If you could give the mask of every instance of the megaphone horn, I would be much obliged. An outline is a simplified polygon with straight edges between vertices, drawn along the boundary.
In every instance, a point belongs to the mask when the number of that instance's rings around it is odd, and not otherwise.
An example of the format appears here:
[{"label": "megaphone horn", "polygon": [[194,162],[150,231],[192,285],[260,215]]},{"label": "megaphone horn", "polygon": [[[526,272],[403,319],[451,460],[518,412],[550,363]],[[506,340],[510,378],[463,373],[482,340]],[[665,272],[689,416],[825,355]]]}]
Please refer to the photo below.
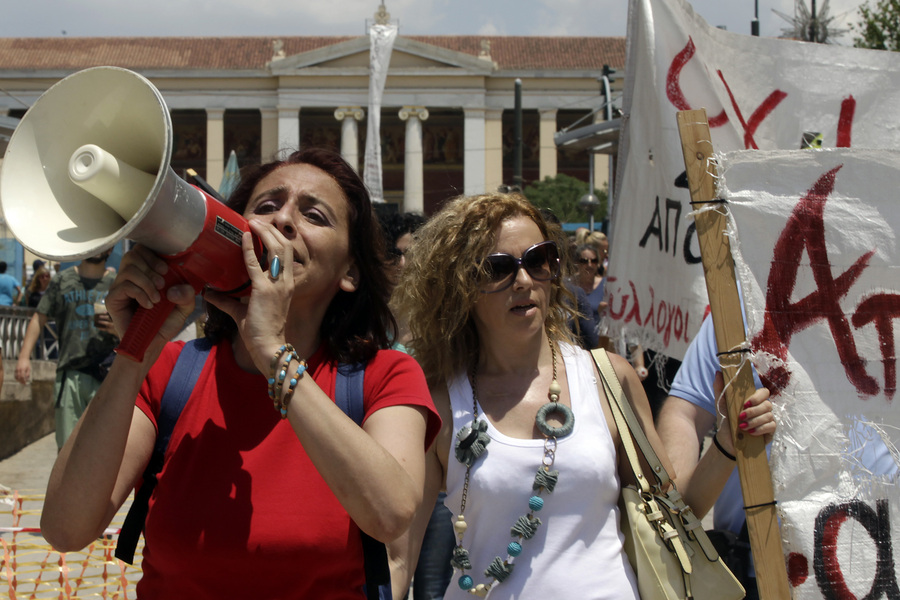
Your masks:
[{"label": "megaphone horn", "polygon": [[[94,67],[66,77],[47,90],[26,113],[10,139],[0,173],[0,203],[12,234],[34,254],[51,260],[66,261],[97,255],[125,238],[141,243],[161,255],[169,265],[166,286],[189,282],[197,292],[205,285],[231,294],[249,293],[249,281],[243,261],[240,238],[249,228],[245,218],[177,176],[170,166],[173,139],[171,117],[160,92],[142,75],[117,67]],[[151,310],[138,309],[117,351],[136,360],[143,360],[144,352],[174,306],[165,299]],[[261,242],[253,236],[257,255],[262,255]]]}]

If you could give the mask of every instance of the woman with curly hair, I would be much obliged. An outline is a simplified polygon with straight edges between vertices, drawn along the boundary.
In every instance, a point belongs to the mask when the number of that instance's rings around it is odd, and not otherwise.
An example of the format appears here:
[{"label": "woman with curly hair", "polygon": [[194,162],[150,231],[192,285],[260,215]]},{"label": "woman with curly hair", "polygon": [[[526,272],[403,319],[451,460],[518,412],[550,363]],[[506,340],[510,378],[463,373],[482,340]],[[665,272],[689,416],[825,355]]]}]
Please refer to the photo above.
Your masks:
[{"label": "woman with curly hair", "polygon": [[[637,597],[635,578],[623,549],[617,505],[621,481],[632,477],[619,445],[619,437],[590,355],[575,343],[567,325],[574,301],[561,280],[566,245],[560,228],[547,223],[538,210],[518,194],[489,194],[452,200],[419,231],[408,253],[403,279],[392,301],[407,317],[412,336],[409,348],[422,366],[443,421],[442,431],[427,457],[425,505],[445,486],[457,538],[452,561],[456,574],[444,597],[450,599],[491,594],[491,598],[621,599]],[[625,359],[612,355],[613,366],[655,447],[661,448],[641,385]],[[419,515],[399,555],[416,557],[426,516]],[[403,558],[394,562],[398,579],[410,565]]]},{"label": "woman with curly hair", "polygon": [[[205,297],[211,307],[205,332],[211,347],[204,367],[172,432],[159,480],[151,498],[144,530],[143,576],[137,586],[138,598],[296,598],[363,599],[365,578],[362,532],[387,544],[405,532],[422,501],[425,451],[440,428],[421,369],[410,356],[389,349],[396,328],[389,309],[383,245],[366,188],[354,170],[335,153],[311,148],[297,151],[286,159],[247,169],[227,204],[249,221],[250,231],[240,240],[252,292],[242,300],[207,290]],[[41,522],[46,539],[60,551],[79,550],[98,537],[141,478],[157,437],[161,401],[183,344],[170,342],[194,306],[194,291],[185,285],[162,290],[167,264],[146,247],[138,246],[123,257],[120,272],[105,302],[118,331],[125,331],[138,305],[150,309],[165,294],[176,306],[139,362],[117,355],[105,381],[59,455],[51,475]],[[364,418],[360,428],[335,403],[338,365],[366,363],[363,382]],[[261,265],[254,249],[254,236],[268,252]]]},{"label": "woman with curly hair", "polygon": [[24,306],[36,308],[41,298],[49,286],[51,275],[46,266],[40,265],[33,275],[20,299],[19,303]]}]

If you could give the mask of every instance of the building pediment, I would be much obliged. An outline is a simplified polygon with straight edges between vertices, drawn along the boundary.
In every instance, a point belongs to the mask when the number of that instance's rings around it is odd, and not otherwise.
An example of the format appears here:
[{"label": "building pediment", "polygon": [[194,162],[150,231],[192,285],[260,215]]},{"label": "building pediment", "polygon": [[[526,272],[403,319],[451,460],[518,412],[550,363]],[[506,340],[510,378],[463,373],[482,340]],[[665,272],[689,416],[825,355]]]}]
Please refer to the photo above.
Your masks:
[{"label": "building pediment", "polygon": [[[452,75],[489,75],[496,67],[489,57],[479,57],[398,36],[392,50],[389,71],[389,75]],[[323,75],[331,73],[344,75],[367,74],[369,66],[370,40],[367,35],[295,55],[274,59],[268,64],[272,74],[278,76]]]}]

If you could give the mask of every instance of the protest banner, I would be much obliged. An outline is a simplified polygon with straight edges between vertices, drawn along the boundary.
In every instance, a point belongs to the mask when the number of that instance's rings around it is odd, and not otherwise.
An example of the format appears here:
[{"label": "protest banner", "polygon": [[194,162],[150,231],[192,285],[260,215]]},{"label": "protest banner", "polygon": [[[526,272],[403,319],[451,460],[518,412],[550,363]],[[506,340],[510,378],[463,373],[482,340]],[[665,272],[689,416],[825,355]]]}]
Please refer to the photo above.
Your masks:
[{"label": "protest banner", "polygon": [[642,342],[647,347],[679,360],[701,323],[708,302],[700,262],[700,252],[694,224],[686,217],[690,209],[675,113],[680,110],[706,108],[713,142],[716,151],[798,149],[810,133],[820,134],[824,147],[900,148],[900,129],[890,122],[900,111],[900,63],[894,53],[740,35],[711,27],[683,0],[632,0],[630,4],[623,123],[618,162],[616,202],[612,216],[610,264],[606,287],[609,306],[604,323],[610,336]]},{"label": "protest banner", "polygon": [[789,579],[796,599],[900,598],[894,545],[900,542],[900,414],[895,404],[897,387],[895,322],[900,316],[900,212],[897,208],[897,191],[900,180],[900,151],[834,149],[781,151],[736,151],[717,157],[718,196],[728,204],[730,244],[742,290],[753,362],[772,396],[779,428],[772,443],[770,461]]}]

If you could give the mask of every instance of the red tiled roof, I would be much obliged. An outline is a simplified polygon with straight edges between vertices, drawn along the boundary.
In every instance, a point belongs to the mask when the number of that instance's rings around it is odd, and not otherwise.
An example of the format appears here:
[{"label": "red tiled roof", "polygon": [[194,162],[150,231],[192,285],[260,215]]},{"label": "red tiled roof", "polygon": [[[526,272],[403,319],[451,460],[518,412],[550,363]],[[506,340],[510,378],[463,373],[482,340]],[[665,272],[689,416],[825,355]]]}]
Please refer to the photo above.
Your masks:
[{"label": "red tiled roof", "polygon": [[[15,38],[0,38],[0,70],[75,70],[98,65],[108,65],[136,69],[186,70],[262,70],[273,56],[273,40],[282,40],[285,55],[290,56],[355,39],[351,36],[331,37],[197,37]],[[406,36],[411,40],[475,56],[481,52],[483,40],[489,40],[491,57],[502,70],[599,70],[605,63],[614,68],[623,68],[625,61],[625,37]]]},{"label": "red tiled roof", "polygon": [[482,39],[490,41],[490,52],[492,60],[496,62],[501,69],[545,69],[568,70],[590,70],[601,69],[605,63],[612,68],[625,68],[625,37],[536,37],[514,36],[409,36],[410,39],[456,51],[477,56],[481,48]]}]

